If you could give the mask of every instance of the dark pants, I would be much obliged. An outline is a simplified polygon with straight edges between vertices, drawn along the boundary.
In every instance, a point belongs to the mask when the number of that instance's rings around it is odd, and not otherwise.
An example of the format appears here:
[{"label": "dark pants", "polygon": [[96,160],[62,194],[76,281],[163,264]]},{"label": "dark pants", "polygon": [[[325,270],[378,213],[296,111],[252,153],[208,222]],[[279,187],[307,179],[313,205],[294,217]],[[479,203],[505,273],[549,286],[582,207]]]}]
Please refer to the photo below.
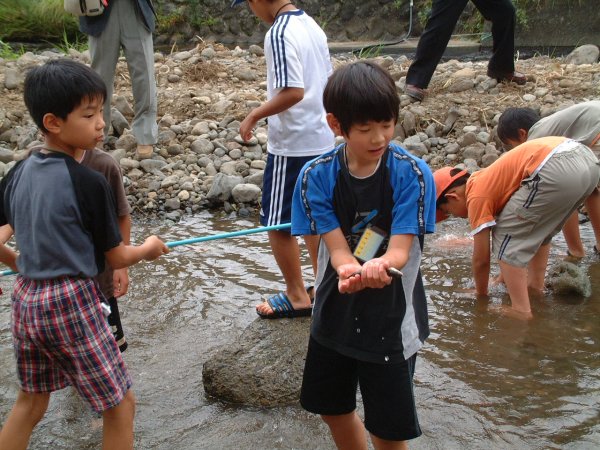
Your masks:
[{"label": "dark pants", "polygon": [[[446,48],[456,24],[461,14],[469,0],[433,0],[431,14],[418,44],[415,59],[409,68],[405,83],[415,85],[421,88],[427,88],[435,70]],[[516,18],[514,6],[510,0],[471,0],[486,20],[492,21],[493,54],[488,65],[488,71],[500,75],[514,72],[514,33]]]}]

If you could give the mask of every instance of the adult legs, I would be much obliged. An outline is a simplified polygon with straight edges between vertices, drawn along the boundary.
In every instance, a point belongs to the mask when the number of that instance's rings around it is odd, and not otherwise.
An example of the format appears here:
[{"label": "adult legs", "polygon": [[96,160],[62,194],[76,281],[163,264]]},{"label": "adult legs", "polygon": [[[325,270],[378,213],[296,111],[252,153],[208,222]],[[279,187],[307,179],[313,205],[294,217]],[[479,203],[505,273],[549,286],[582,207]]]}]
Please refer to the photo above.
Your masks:
[{"label": "adult legs", "polygon": [[133,2],[117,2],[117,4],[122,3],[121,9],[127,11],[121,11],[120,22],[123,48],[131,79],[134,102],[134,118],[132,124],[132,130],[139,145],[152,145],[157,142],[158,128],[156,119],[157,113],[157,97],[154,67],[154,56],[152,34],[145,28],[134,7]]},{"label": "adult legs", "polygon": [[[89,41],[91,61],[91,67],[100,75],[106,86],[107,95],[104,107],[103,116],[105,123],[104,135],[107,136],[111,125],[111,103],[114,86],[114,79],[121,46],[120,37],[119,18],[115,10],[110,15],[105,30],[97,37],[89,36]],[[126,2],[115,2],[115,7],[122,3],[128,3]]]},{"label": "adult legs", "polygon": [[337,448],[347,450],[367,450],[368,447],[366,430],[362,421],[354,410],[352,413],[339,415],[322,415],[321,417],[330,429],[333,438]]},{"label": "adult legs", "polygon": [[118,405],[103,412],[103,450],[128,450],[133,449],[133,430],[135,410],[135,396],[130,389]]},{"label": "adult legs", "polygon": [[516,15],[514,6],[510,0],[472,0],[485,19],[492,22],[492,36],[493,42],[492,49],[493,53],[488,65],[488,71],[500,75],[505,75],[514,72],[514,33],[516,21]]},{"label": "adult legs", "polygon": [[0,431],[0,449],[5,450],[24,450],[27,448],[33,429],[39,422],[46,412],[50,397],[50,393],[31,393],[20,391],[13,407],[4,425]]},{"label": "adult legs", "polygon": [[416,52],[415,59],[409,68],[406,78],[406,84],[414,85],[422,89],[427,88],[435,70],[439,62],[443,55],[459,17],[465,7],[468,0],[433,0],[432,5],[431,13],[424,30],[419,40]]}]

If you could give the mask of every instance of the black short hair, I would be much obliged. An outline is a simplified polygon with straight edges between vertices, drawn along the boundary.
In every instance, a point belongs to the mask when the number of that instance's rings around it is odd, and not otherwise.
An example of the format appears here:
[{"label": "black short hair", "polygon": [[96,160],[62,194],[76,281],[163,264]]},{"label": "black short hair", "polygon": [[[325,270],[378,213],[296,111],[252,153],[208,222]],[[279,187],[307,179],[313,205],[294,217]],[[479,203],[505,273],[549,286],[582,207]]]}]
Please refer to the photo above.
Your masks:
[{"label": "black short hair", "polygon": [[391,120],[398,121],[400,101],[394,81],[386,70],[375,63],[367,61],[360,61],[339,67],[331,76],[328,81],[323,94],[323,101],[326,112],[334,115],[339,122],[343,132],[347,134],[353,124],[361,124],[371,120],[379,122]]},{"label": "black short hair", "polygon": [[103,81],[97,73],[89,67],[81,63],[68,59],[56,59],[30,69],[25,77],[24,88],[24,101],[31,116],[40,130],[47,132],[43,124],[43,117],[50,112],[59,118],[64,119],[87,98],[101,98],[103,103],[106,98],[106,87]]},{"label": "black short hair", "polygon": [[518,130],[523,129],[527,131],[537,122],[541,119],[538,112],[530,108],[523,108],[509,107],[501,115],[499,119],[497,131],[498,138],[505,143],[508,139],[513,140],[518,140],[519,137]]},{"label": "black short hair", "polygon": [[[466,184],[471,174],[468,172],[456,179],[439,195],[436,204],[436,209],[440,209],[440,205],[447,203],[448,199],[446,198],[446,194],[452,189]],[[450,176],[455,176],[464,169],[454,168],[450,170]]]}]

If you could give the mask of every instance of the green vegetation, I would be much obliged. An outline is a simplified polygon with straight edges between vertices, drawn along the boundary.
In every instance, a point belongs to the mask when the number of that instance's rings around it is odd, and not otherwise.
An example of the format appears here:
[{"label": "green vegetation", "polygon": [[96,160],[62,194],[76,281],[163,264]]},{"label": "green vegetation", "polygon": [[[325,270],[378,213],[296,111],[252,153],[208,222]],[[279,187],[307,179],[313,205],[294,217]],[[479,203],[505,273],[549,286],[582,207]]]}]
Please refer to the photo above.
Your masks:
[{"label": "green vegetation", "polygon": [[0,39],[7,41],[15,41],[28,42],[37,41],[62,42],[65,36],[70,42],[80,36],[76,17],[65,12],[63,5],[63,0],[0,0]]},{"label": "green vegetation", "polygon": [[375,58],[381,55],[383,47],[383,43],[379,45],[370,46],[360,49],[360,50],[357,55],[358,58],[364,59],[368,59]]},{"label": "green vegetation", "polygon": [[25,51],[21,45],[19,50],[15,51],[10,45],[0,40],[0,58],[12,60],[19,58]]},{"label": "green vegetation", "polygon": [[214,17],[208,14],[203,13],[204,6],[200,0],[188,0],[176,9],[170,11],[166,11],[165,5],[163,0],[157,0],[155,3],[158,17],[157,22],[157,31],[160,33],[170,33],[176,30],[183,25],[187,23],[194,28],[199,28],[203,26],[212,27],[219,24],[222,19]]},{"label": "green vegetation", "polygon": [[79,34],[75,36],[74,40],[70,40],[66,33],[67,32],[63,32],[63,37],[61,41],[56,43],[48,42],[50,44],[54,45],[57,49],[63,53],[68,54],[69,50],[73,49],[79,52],[82,52],[88,49],[89,46],[87,38],[80,38]]}]

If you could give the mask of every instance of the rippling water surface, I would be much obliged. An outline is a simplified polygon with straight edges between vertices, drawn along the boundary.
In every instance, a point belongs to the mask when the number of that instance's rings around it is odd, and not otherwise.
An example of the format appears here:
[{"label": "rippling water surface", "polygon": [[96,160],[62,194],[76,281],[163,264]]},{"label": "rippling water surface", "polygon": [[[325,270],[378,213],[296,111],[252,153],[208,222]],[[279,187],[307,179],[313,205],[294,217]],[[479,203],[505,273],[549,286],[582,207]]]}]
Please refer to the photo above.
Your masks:
[{"label": "rippling water surface", "polygon": [[[419,357],[415,378],[417,401],[423,436],[410,444],[413,449],[518,449],[529,448],[600,449],[600,258],[590,256],[582,262],[592,281],[594,294],[589,299],[548,297],[534,303],[535,319],[524,323],[501,314],[502,305],[508,303],[504,291],[495,289],[489,301],[478,301],[466,291],[473,285],[470,273],[470,249],[463,222],[450,221],[427,239],[423,270],[429,297],[431,335]],[[232,341],[257,317],[253,307],[261,298],[283,287],[277,267],[271,257],[265,233],[178,247],[162,260],[140,264],[130,270],[130,292],[120,304],[126,336],[130,345],[124,356],[134,379],[134,391],[137,397],[136,449],[330,449],[334,447],[321,420],[296,406],[265,409],[228,405],[205,395],[202,383],[202,365],[207,358]],[[99,449],[102,422],[68,389],[53,395],[47,415],[33,433],[30,449]],[[255,219],[233,219],[204,212],[173,226],[147,224],[134,226],[134,239],[156,232],[168,241],[257,227]],[[10,278],[0,280],[4,294],[0,303],[0,423],[4,421],[18,391],[10,332]],[[565,252],[564,242],[558,237],[551,256],[554,262]],[[584,240],[593,241],[589,223],[583,230]],[[307,260],[303,268],[308,277],[311,271]]]}]

